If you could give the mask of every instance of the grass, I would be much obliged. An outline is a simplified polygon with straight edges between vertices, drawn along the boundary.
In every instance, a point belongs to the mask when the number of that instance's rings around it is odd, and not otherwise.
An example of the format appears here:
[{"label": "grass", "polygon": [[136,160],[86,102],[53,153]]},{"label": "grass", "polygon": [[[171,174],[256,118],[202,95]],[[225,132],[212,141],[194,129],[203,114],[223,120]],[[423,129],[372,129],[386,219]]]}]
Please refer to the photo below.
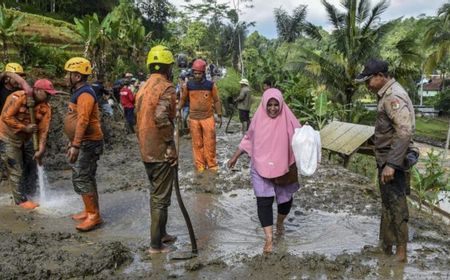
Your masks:
[{"label": "grass", "polygon": [[449,119],[433,118],[422,117],[416,119],[416,135],[422,136],[434,139],[442,142],[446,141],[447,134],[449,126]]}]

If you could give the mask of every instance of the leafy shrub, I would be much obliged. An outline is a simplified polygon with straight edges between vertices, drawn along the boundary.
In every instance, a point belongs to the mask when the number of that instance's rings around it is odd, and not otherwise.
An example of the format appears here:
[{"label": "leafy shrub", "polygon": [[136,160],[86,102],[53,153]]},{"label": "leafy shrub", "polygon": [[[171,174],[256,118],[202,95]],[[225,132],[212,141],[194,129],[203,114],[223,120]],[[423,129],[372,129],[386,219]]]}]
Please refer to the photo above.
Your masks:
[{"label": "leafy shrub", "polygon": [[416,192],[419,198],[419,209],[422,210],[422,205],[424,201],[433,204],[437,204],[439,200],[437,195],[442,191],[450,191],[449,181],[446,177],[446,173],[444,167],[440,164],[442,156],[442,152],[436,153],[433,148],[427,154],[427,158],[425,161],[425,172],[423,173],[421,172],[414,166],[411,171],[412,175],[412,187]]},{"label": "leafy shrub", "polygon": [[230,102],[233,98],[237,97],[240,91],[240,86],[239,82],[241,78],[238,72],[232,68],[227,68],[227,75],[218,81],[217,84],[222,103],[225,110],[225,115],[228,116],[230,112],[231,108],[231,102]]}]

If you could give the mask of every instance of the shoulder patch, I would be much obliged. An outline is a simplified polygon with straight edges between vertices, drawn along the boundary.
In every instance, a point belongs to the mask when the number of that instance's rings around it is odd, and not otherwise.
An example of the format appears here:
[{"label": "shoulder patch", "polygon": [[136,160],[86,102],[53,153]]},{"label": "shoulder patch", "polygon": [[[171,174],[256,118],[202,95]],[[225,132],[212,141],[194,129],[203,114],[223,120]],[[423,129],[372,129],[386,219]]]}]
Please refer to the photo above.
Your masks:
[{"label": "shoulder patch", "polygon": [[390,103],[391,105],[391,109],[394,110],[398,110],[400,107],[400,102],[397,98],[393,98],[395,99],[392,99]]}]

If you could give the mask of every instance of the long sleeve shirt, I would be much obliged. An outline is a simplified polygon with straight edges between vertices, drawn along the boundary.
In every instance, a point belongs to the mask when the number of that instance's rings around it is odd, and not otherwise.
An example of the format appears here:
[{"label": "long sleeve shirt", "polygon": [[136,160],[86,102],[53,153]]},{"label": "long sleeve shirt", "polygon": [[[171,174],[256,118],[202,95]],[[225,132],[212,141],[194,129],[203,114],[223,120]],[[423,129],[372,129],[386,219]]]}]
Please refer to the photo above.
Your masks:
[{"label": "long sleeve shirt", "polygon": [[[31,138],[32,134],[24,132],[23,129],[31,123],[31,118],[29,109],[27,106],[27,94],[23,91],[17,91],[8,96],[0,118],[0,139],[10,143],[19,147]],[[35,105],[34,109],[36,124],[38,128],[38,136],[39,146],[45,148],[51,119],[51,108],[47,102],[42,102]]]}]

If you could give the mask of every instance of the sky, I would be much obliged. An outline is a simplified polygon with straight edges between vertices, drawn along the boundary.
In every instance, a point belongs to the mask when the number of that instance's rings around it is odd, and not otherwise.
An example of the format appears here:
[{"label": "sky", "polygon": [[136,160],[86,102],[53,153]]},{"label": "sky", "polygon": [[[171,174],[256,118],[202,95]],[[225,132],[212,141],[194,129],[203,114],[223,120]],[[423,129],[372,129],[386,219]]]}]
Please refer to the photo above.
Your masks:
[{"label": "sky", "polygon": [[[281,8],[291,13],[292,10],[302,4],[307,6],[307,21],[329,30],[331,27],[328,22],[326,12],[320,0],[253,0],[252,2],[254,7],[250,9],[243,9],[241,19],[249,22],[253,21],[257,25],[250,31],[256,31],[268,38],[277,38],[275,19],[273,14],[274,8]],[[402,17],[416,17],[422,14],[429,16],[436,16],[437,10],[445,3],[449,0],[390,0],[390,5],[386,12],[381,15],[381,20],[386,21]],[[185,4],[184,0],[168,0],[179,8]],[[329,0],[329,2],[339,7],[340,0]],[[225,0],[222,2],[229,2],[232,7],[232,0],[227,1]],[[202,2],[199,0],[193,0],[193,2]],[[378,1],[371,0],[372,3],[377,3]]]}]

